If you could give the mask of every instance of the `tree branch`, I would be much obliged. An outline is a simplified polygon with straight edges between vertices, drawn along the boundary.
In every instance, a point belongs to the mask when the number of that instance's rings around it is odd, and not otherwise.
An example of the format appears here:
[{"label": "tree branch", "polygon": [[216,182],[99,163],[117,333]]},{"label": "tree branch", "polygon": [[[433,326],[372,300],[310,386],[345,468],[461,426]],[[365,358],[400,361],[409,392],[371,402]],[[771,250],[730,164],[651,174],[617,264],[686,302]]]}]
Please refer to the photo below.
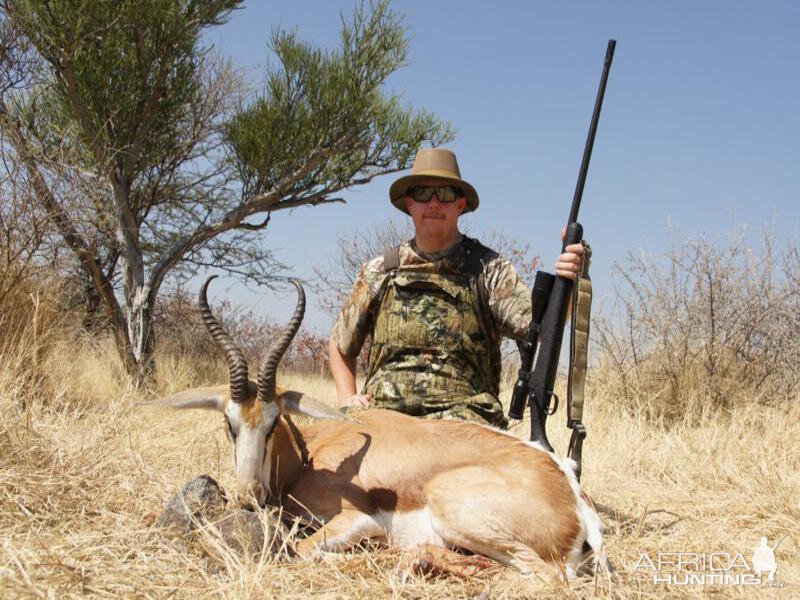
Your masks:
[{"label": "tree branch", "polygon": [[250,231],[257,231],[262,229],[266,227],[270,221],[271,217],[271,213],[268,213],[267,217],[259,224],[241,223],[235,227],[239,229]]},{"label": "tree branch", "polygon": [[277,204],[272,206],[271,211],[293,208],[305,205],[317,206],[318,205],[333,203],[346,203],[345,199],[341,197],[329,198],[321,197],[318,195],[314,195],[309,197],[303,197],[291,200],[282,201]]}]

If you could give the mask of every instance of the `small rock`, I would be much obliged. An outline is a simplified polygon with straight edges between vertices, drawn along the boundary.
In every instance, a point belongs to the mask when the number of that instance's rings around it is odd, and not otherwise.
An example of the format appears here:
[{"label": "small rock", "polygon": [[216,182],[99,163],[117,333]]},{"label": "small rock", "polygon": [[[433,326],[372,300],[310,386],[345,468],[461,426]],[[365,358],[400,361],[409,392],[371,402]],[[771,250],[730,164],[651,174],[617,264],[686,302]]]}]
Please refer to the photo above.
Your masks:
[{"label": "small rock", "polygon": [[255,512],[244,510],[231,510],[215,523],[222,538],[228,546],[238,552],[252,556],[256,556],[260,553],[265,541],[265,532],[259,517]]},{"label": "small rock", "polygon": [[266,556],[275,556],[280,553],[285,546],[285,542],[289,537],[289,529],[274,515],[268,515],[263,523],[259,514],[248,510],[237,509],[224,512],[223,516],[213,523],[218,534],[210,536],[205,532],[197,531],[195,537],[207,555],[219,564],[224,564],[224,559],[220,552],[220,541],[237,554],[247,558],[256,560],[261,556],[262,548]]},{"label": "small rock", "polygon": [[207,475],[202,475],[184,485],[180,492],[170,499],[164,511],[155,522],[156,527],[169,529],[181,535],[188,535],[196,528],[199,520],[212,518],[223,510],[227,501],[224,494],[215,480]]},{"label": "small rock", "polygon": [[263,550],[270,556],[274,556],[280,552],[290,535],[287,526],[274,514],[268,514],[263,524],[258,513],[242,509],[226,508],[227,499],[214,478],[205,475],[196,478],[183,486],[178,494],[171,498],[163,512],[155,522],[154,526],[181,536],[198,544],[203,552],[219,564],[225,563],[220,552],[220,541],[240,556],[245,555],[251,558],[258,558]]}]

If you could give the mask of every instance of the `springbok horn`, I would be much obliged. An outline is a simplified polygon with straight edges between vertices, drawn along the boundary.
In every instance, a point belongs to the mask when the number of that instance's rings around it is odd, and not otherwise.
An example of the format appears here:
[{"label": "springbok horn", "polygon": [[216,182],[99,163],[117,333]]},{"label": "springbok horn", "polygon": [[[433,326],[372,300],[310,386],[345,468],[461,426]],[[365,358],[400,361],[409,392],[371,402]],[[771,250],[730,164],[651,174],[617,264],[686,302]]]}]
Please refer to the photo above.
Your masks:
[{"label": "springbok horn", "polygon": [[305,308],[305,295],[304,290],[300,282],[294,279],[288,280],[296,286],[298,296],[296,308],[283,333],[279,340],[275,343],[261,363],[258,376],[257,398],[262,401],[271,401],[275,400],[276,376],[278,364],[297,332],[303,319]]},{"label": "springbok horn", "polygon": [[214,275],[206,280],[201,289],[199,299],[200,311],[205,325],[214,340],[224,350],[229,371],[231,401],[238,403],[244,402],[247,398],[248,386],[248,366],[243,354],[212,314],[207,301],[207,288],[210,282],[218,276]]}]

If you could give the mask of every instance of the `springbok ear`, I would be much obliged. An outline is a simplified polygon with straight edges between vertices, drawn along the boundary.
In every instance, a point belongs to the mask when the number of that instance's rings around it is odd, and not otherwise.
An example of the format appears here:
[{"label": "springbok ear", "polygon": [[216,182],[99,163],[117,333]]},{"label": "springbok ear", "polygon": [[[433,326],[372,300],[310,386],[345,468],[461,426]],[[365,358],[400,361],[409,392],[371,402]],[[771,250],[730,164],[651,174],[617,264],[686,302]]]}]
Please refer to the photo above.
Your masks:
[{"label": "springbok ear", "polygon": [[196,388],[174,394],[154,401],[151,405],[177,409],[198,409],[215,410],[220,412],[224,412],[225,399],[228,391],[228,384]]},{"label": "springbok ear", "polygon": [[296,391],[289,390],[284,392],[278,397],[278,401],[281,412],[296,415],[300,415],[318,419],[349,420],[343,413],[311,397]]}]

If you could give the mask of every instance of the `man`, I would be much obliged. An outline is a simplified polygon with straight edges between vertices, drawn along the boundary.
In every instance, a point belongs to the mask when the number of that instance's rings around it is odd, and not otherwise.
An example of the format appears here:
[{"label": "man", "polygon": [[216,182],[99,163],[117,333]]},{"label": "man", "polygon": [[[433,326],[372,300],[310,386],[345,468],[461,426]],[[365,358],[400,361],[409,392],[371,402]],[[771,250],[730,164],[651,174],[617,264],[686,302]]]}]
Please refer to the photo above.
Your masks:
[{"label": "man", "polygon": [[[329,343],[330,362],[340,407],[383,407],[426,418],[457,418],[504,427],[508,425],[499,400],[500,344],[502,336],[522,340],[527,334],[531,313],[531,293],[508,260],[458,231],[458,219],[463,213],[476,210],[480,202],[475,188],[461,178],[455,155],[447,149],[422,149],[416,155],[411,174],[397,179],[390,188],[391,204],[413,218],[415,238],[364,265],[334,327]],[[556,274],[574,280],[582,265],[583,245],[570,245],[556,262]],[[367,336],[372,338],[364,393],[356,393],[355,361]]]}]

